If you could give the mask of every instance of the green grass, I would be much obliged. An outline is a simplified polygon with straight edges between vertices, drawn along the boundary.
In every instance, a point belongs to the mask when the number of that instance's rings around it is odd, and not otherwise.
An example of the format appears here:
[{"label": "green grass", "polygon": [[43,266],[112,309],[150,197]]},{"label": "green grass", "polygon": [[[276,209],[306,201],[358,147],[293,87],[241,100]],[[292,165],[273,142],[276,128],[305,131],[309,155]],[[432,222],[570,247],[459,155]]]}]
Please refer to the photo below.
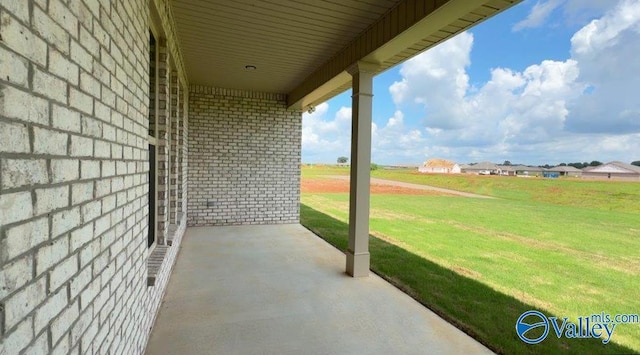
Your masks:
[{"label": "green grass", "polygon": [[[583,207],[590,207],[613,211],[634,212],[640,212],[640,186],[639,182],[615,181],[600,181],[562,178],[556,179],[469,175],[465,174],[454,175],[432,174],[421,174],[415,171],[403,170],[378,170],[371,173],[373,177],[434,186],[514,200],[548,203],[566,206]],[[314,173],[319,174],[321,169],[316,169]]]},{"label": "green grass", "polygon": [[[618,325],[610,344],[605,346],[599,341],[560,339],[550,336],[542,343],[534,346],[523,344],[514,332],[516,318],[527,309],[538,309],[550,315],[576,317],[604,311],[610,313],[640,313],[640,231],[639,198],[622,204],[619,200],[638,193],[640,184],[554,180],[550,186],[548,180],[493,177],[459,176],[452,182],[446,182],[447,177],[414,175],[408,172],[383,171],[373,173],[379,177],[434,185],[500,197],[494,200],[437,196],[373,195],[371,199],[371,241],[372,269],[477,339],[501,353],[547,353],[551,352],[592,353],[640,352],[640,325]],[[303,224],[342,250],[346,249],[348,206],[348,194],[303,194],[301,216]],[[579,203],[560,195],[566,195],[558,187],[583,196],[594,197],[597,202]],[[325,175],[336,175],[336,169],[323,175],[322,168],[316,168],[312,173],[303,167],[303,178],[310,179]],[[620,195],[607,198],[613,191]]]},{"label": "green grass", "polygon": [[301,170],[301,174],[302,178],[316,178],[325,176],[330,175],[349,175],[350,169],[348,166],[319,165],[318,165],[304,165]]}]

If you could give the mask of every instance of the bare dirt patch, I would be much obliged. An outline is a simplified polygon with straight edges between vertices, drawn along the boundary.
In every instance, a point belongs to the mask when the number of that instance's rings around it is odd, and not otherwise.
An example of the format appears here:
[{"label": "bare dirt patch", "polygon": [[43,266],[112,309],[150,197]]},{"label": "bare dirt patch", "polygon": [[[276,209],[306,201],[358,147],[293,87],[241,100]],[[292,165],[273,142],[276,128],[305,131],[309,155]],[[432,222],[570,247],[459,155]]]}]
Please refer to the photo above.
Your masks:
[{"label": "bare dirt patch", "polygon": [[[301,179],[301,193],[349,193],[349,181],[333,179]],[[378,184],[372,183],[370,190],[371,194],[387,194],[410,195],[448,196],[449,194],[437,191],[414,189],[396,186]]]}]

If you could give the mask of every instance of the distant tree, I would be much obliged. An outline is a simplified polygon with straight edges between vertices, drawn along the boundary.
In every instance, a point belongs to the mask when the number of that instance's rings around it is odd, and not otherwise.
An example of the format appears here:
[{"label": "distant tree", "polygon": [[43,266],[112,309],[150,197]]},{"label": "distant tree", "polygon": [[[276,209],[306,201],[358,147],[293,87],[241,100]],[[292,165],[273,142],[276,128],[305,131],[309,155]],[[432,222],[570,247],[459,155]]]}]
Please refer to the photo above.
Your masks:
[{"label": "distant tree", "polygon": [[503,165],[507,166],[511,166],[512,165],[510,161],[509,160],[505,160],[503,164]]},{"label": "distant tree", "polygon": [[[569,163],[568,166],[571,166],[577,169],[581,169],[585,167],[586,166],[584,164],[579,162],[574,162],[576,163]],[[588,164],[586,165],[587,167],[588,165]]]},{"label": "distant tree", "polygon": [[380,167],[379,165],[375,163],[371,163],[370,168],[371,171],[374,171],[379,169]]},{"label": "distant tree", "polygon": [[640,161],[633,161],[631,164],[631,165],[640,166]]},{"label": "distant tree", "polygon": [[567,166],[567,164],[563,162],[564,163],[560,163],[559,166]]},{"label": "distant tree", "polygon": [[341,156],[337,158],[337,163],[340,164],[346,164],[348,162],[348,158],[343,156]]},{"label": "distant tree", "polygon": [[583,168],[589,166],[589,164],[590,163],[586,162],[581,163],[583,164]]},{"label": "distant tree", "polygon": [[603,164],[602,162],[598,161],[593,161],[588,165],[593,166],[598,166]]}]

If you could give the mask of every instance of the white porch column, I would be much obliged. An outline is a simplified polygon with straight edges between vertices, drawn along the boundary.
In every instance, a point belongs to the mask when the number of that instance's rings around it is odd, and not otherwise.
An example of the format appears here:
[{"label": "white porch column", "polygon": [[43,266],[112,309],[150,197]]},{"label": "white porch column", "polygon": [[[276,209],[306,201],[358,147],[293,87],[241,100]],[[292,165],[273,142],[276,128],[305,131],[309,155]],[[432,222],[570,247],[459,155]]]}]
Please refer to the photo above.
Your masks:
[{"label": "white porch column", "polygon": [[346,272],[353,277],[367,277],[369,272],[370,256],[368,248],[369,242],[370,177],[371,151],[372,103],[373,94],[372,89],[372,81],[376,65],[369,63],[359,62],[347,69],[352,76],[352,86],[353,90],[352,101],[351,165],[350,176],[349,232],[349,238],[346,265]]}]

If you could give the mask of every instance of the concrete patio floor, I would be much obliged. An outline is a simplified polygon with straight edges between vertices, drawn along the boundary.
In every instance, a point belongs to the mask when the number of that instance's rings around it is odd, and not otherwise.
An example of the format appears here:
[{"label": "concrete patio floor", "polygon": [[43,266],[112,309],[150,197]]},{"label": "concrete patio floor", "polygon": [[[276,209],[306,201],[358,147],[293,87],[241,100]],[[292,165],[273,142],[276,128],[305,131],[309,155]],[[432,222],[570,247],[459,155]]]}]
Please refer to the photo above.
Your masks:
[{"label": "concrete patio floor", "polygon": [[488,349],[448,323],[373,273],[370,277],[354,279],[344,273],[345,255],[300,225],[278,225],[274,226],[244,226],[193,228],[188,229],[147,347],[146,354],[455,354],[491,353]]}]

